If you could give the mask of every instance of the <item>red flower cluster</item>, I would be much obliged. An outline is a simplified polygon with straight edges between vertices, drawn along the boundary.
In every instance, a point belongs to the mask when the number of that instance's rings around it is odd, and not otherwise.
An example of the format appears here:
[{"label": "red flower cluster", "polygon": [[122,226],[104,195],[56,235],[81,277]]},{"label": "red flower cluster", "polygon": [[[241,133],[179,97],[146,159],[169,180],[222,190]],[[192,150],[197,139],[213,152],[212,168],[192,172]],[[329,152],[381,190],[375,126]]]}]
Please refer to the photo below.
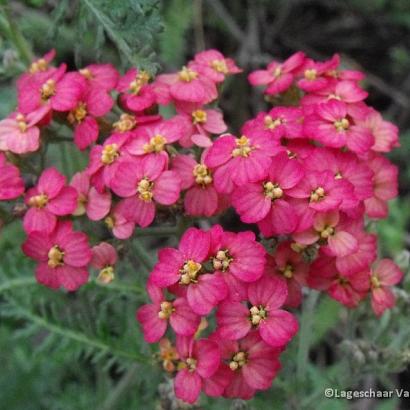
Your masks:
[{"label": "red flower cluster", "polygon": [[[266,100],[276,106],[244,123],[238,135],[229,134],[221,111],[215,108],[221,83],[230,75],[242,72],[233,61],[214,49],[199,53],[178,72],[154,77],[147,72],[133,67],[122,76],[110,64],[94,64],[70,73],[65,64],[53,67],[54,50],[34,62],[17,81],[18,109],[0,123],[0,200],[9,201],[25,194],[24,228],[28,236],[22,251],[38,262],[36,275],[39,282],[52,288],[75,290],[88,281],[90,265],[99,270],[98,279],[106,284],[113,280],[117,254],[114,247],[106,242],[90,247],[86,233],[74,231],[72,220],[83,215],[98,223],[102,221],[116,239],[130,239],[136,226],[144,228],[154,223],[157,211],[203,218],[215,217],[233,206],[242,222],[254,225],[265,238],[277,237],[275,250],[267,252],[252,232],[231,233],[216,225],[206,232],[193,227],[185,232],[177,249],[163,248],[146,287],[152,303],[139,308],[137,315],[148,343],[160,341],[164,367],[174,374],[176,396],[193,403],[201,391],[213,396],[250,398],[256,391],[268,388],[280,367],[279,355],[297,331],[297,321],[283,306],[294,309],[301,304],[304,286],[321,290],[348,307],[355,307],[370,294],[374,312],[379,315],[396,304],[392,288],[403,275],[391,260],[376,261],[377,237],[366,230],[366,218],[380,219],[388,216],[388,201],[397,196],[397,168],[382,155],[398,145],[398,129],[365,103],[367,93],[359,85],[364,76],[361,72],[339,69],[338,55],[325,62],[315,62],[299,52],[282,63],[276,61],[248,76],[252,85],[263,85]],[[42,169],[33,187],[25,165],[27,154],[35,154],[45,145],[59,140],[53,133],[56,127],[72,137],[79,150],[88,150],[89,164],[69,181],[55,168]],[[206,319],[215,312],[216,329],[205,338],[197,340]],[[176,336],[176,349],[162,339],[169,323]]]}]

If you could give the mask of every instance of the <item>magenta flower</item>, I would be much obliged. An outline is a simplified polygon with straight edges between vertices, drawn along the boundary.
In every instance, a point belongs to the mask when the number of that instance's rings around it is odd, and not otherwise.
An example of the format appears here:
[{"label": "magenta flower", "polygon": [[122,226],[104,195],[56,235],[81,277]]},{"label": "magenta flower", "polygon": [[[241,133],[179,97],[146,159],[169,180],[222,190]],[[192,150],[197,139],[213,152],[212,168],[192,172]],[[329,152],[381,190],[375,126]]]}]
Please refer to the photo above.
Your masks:
[{"label": "magenta flower", "polygon": [[86,80],[87,84],[90,88],[94,88],[99,90],[103,90],[109,92],[115,89],[118,83],[119,75],[116,69],[110,64],[91,64],[78,71]]},{"label": "magenta flower", "polygon": [[0,121],[0,150],[6,151],[10,151],[16,154],[22,154],[34,152],[38,150],[40,146],[40,131],[38,124],[48,114],[48,108],[44,106],[39,108],[32,112],[26,115],[19,113],[13,113],[10,117]]},{"label": "magenta flower", "polygon": [[107,227],[117,239],[127,239],[133,234],[135,227],[135,222],[132,221],[125,216],[127,212],[127,204],[123,201],[119,201],[112,209],[108,216],[105,217],[104,221]]},{"label": "magenta flower", "polygon": [[306,56],[301,52],[297,52],[282,63],[274,61],[269,64],[266,70],[257,70],[248,75],[248,80],[252,86],[266,85],[265,93],[273,95],[279,94],[287,90],[292,84],[295,78],[295,74],[304,62]]},{"label": "magenta flower", "polygon": [[112,181],[111,188],[119,196],[124,198],[125,216],[128,220],[132,221],[143,227],[150,225],[154,219],[156,210],[155,204],[170,205],[174,204],[179,198],[181,181],[177,173],[173,171],[164,171],[166,160],[164,156],[149,156],[132,160],[125,161],[119,165],[116,178]]},{"label": "magenta flower", "polygon": [[[219,391],[222,391],[224,397],[233,398],[240,398],[244,400],[248,400],[252,398],[257,390],[265,390],[269,388],[281,367],[279,360],[280,351],[270,346],[264,342],[257,331],[252,331],[247,336],[240,340],[236,341],[230,341],[223,338],[217,333],[209,336],[218,343],[221,353],[223,361],[227,363],[226,370],[223,371],[224,378],[216,378],[219,371],[208,379],[206,383],[212,382],[215,385],[213,389],[215,391],[216,387],[220,387]],[[207,388],[203,389],[208,393]]]},{"label": "magenta flower", "polygon": [[190,228],[185,232],[180,241],[178,249],[168,248],[162,249],[159,253],[159,262],[155,265],[150,277],[153,283],[157,286],[164,288],[176,284],[183,288],[186,288],[186,297],[189,305],[194,312],[199,315],[207,315],[222,300],[226,298],[227,294],[227,287],[223,278],[219,273],[205,273],[203,265],[208,258],[210,249],[210,234],[194,228]]},{"label": "magenta flower", "polygon": [[220,111],[213,109],[204,109],[200,107],[194,107],[187,112],[181,111],[179,115],[184,119],[186,125],[186,129],[183,136],[179,141],[179,144],[184,147],[190,147],[194,144],[201,147],[206,148],[212,145],[212,141],[209,134],[220,134],[226,131],[227,127],[223,119],[223,115]]},{"label": "magenta flower", "polygon": [[372,268],[370,280],[371,286],[371,303],[373,310],[377,316],[381,316],[385,310],[394,307],[396,298],[390,288],[390,287],[399,283],[403,278],[403,274],[398,266],[392,261],[388,259],[382,259]]},{"label": "magenta flower", "polygon": [[246,284],[257,281],[263,275],[266,259],[266,252],[262,245],[257,242],[254,234],[249,231],[237,233],[224,231],[220,225],[215,225],[210,229],[211,241],[211,246],[210,251],[213,268],[216,272],[220,272],[226,283],[229,293],[231,299],[240,301],[246,299],[247,293],[247,289]]},{"label": "magenta flower", "polygon": [[51,61],[55,58],[56,53],[55,49],[51,49],[51,50],[41,57],[33,61],[30,65],[27,71],[20,76],[17,81],[17,88],[18,90],[22,87],[32,78],[39,78],[43,76],[47,76],[51,72],[56,70],[56,68],[50,66]]},{"label": "magenta flower", "polygon": [[239,186],[251,182],[256,182],[264,177],[271,163],[271,158],[277,151],[276,149],[277,145],[271,138],[262,136],[247,137],[243,135],[239,138],[236,138],[232,135],[226,134],[214,141],[213,144],[206,153],[204,161],[205,165],[211,168],[216,168],[214,175],[215,185],[216,190],[221,193],[231,193],[234,188],[234,184]]},{"label": "magenta flower", "polygon": [[304,91],[309,93],[311,92],[315,92],[322,89],[328,85],[329,79],[326,75],[329,71],[337,69],[338,62],[334,59],[330,59],[324,62],[317,62],[309,58],[305,58],[303,65],[299,68],[300,74],[304,76],[297,81],[297,86]]},{"label": "magenta flower", "polygon": [[54,231],[50,233],[38,232],[31,232],[22,247],[25,254],[38,262],[36,270],[36,277],[38,282],[48,287],[55,289],[62,287],[70,291],[76,290],[88,281],[89,274],[87,270],[87,266],[91,259],[91,252],[86,234],[73,231],[72,222],[64,221],[57,224]]},{"label": "magenta flower", "polygon": [[57,70],[50,71],[47,75],[43,75],[39,78],[34,76],[22,84],[18,94],[18,111],[24,114],[28,114],[44,105],[55,111],[69,111],[74,108],[82,93],[86,85],[84,79],[80,74],[73,72],[65,74],[66,67],[63,63]]},{"label": "magenta flower", "polygon": [[68,121],[74,126],[74,142],[80,150],[83,150],[96,141],[99,134],[99,127],[96,118],[101,117],[108,113],[111,109],[114,103],[112,98],[105,90],[94,87],[95,88],[84,89],[74,108],[69,113],[67,117]]},{"label": "magenta flower", "polygon": [[184,207],[188,215],[197,216],[205,216],[209,217],[215,214],[218,209],[219,196],[213,185],[213,178],[211,172],[207,166],[201,163],[197,163],[194,158],[188,155],[178,155],[172,159],[172,169],[177,172],[181,180],[181,189],[186,191],[184,199]]},{"label": "magenta flower", "polygon": [[8,163],[4,154],[0,152],[0,201],[5,201],[17,198],[24,193],[25,185],[24,187],[24,182],[21,177],[19,169],[13,165]]},{"label": "magenta flower", "polygon": [[120,100],[125,108],[131,111],[137,112],[142,111],[152,106],[156,101],[156,95],[149,83],[150,77],[149,73],[143,70],[139,70],[135,68],[131,68],[126,73],[119,81],[116,89],[121,93]]},{"label": "magenta flower", "polygon": [[271,236],[274,234],[285,234],[293,232],[296,228],[298,223],[298,218],[292,206],[287,200],[290,191],[300,182],[304,175],[303,167],[296,161],[288,158],[287,154],[283,152],[271,158],[271,164],[266,175],[261,182],[243,185],[234,190],[232,197],[232,204],[240,216],[242,221],[246,223],[251,223],[260,222],[259,227],[265,236]]},{"label": "magenta flower", "polygon": [[194,403],[199,397],[204,381],[214,375],[218,369],[220,362],[220,352],[217,344],[213,341],[205,339],[197,340],[188,337],[180,336],[177,339],[177,351],[181,360],[177,367],[179,369],[174,381],[174,388],[176,397],[188,403]]},{"label": "magenta flower", "polygon": [[340,101],[332,99],[328,102],[317,105],[313,114],[309,115],[305,118],[304,129],[305,135],[322,143],[326,146],[338,148],[346,146],[352,151],[356,153],[361,154],[368,152],[374,144],[374,138],[367,128],[355,124],[354,119],[348,115],[347,105]]},{"label": "magenta flower", "polygon": [[373,187],[373,193],[372,197],[365,200],[366,215],[372,218],[385,218],[388,214],[388,208],[387,201],[388,201],[398,196],[398,168],[394,165],[390,163],[388,159],[378,155],[373,155],[367,162],[367,164],[374,173],[372,181]]},{"label": "magenta flower", "polygon": [[99,269],[98,280],[102,283],[107,284],[111,282],[114,278],[114,268],[118,258],[117,252],[113,246],[106,242],[102,242],[92,248],[92,258],[90,264],[93,268]]},{"label": "magenta flower", "polygon": [[197,330],[200,322],[200,317],[194,313],[184,298],[178,298],[174,300],[167,300],[163,294],[163,290],[148,282],[147,286],[147,290],[153,303],[144,305],[139,308],[136,314],[136,318],[140,323],[142,327],[144,335],[144,340],[149,343],[156,343],[162,338],[166,331],[168,322],[171,326],[177,335],[186,336],[193,336]]},{"label": "magenta flower", "polygon": [[77,207],[73,214],[73,215],[78,216],[86,214],[89,219],[95,221],[103,219],[109,213],[111,206],[111,193],[108,191],[101,193],[94,188],[90,183],[90,178],[86,171],[75,173],[69,185],[75,188],[78,194],[77,201]]},{"label": "magenta flower", "polygon": [[212,49],[203,51],[196,54],[192,66],[193,67],[197,68],[198,71],[203,74],[212,81],[216,83],[223,82],[225,79],[226,75],[232,74],[236,74],[242,72],[240,68],[236,66],[235,62],[231,58],[227,58],[223,56],[223,54],[216,50]]},{"label": "magenta flower", "polygon": [[30,207],[24,217],[23,224],[24,230],[28,233],[36,231],[43,233],[51,233],[54,229],[56,225],[58,216],[70,215],[75,211],[77,204],[77,193],[75,189],[66,185],[66,178],[54,168],[47,168],[41,175],[36,186],[28,190],[25,197],[26,204]]},{"label": "magenta flower", "polygon": [[256,282],[249,284],[248,289],[248,298],[252,308],[249,308],[238,302],[225,301],[218,308],[216,315],[218,328],[221,336],[230,340],[237,340],[243,338],[253,329],[257,329],[265,342],[273,347],[282,347],[286,345],[296,333],[298,329],[298,323],[294,316],[288,312],[279,308],[286,302],[288,293],[286,283],[277,276],[264,276]]}]

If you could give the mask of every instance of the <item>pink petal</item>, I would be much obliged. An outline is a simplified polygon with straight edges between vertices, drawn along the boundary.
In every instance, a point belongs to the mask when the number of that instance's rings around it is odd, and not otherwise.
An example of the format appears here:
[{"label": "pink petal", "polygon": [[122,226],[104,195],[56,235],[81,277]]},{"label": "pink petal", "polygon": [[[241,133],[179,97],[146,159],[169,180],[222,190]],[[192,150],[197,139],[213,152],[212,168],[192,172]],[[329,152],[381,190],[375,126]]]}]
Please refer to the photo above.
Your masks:
[{"label": "pink petal", "polygon": [[286,345],[296,333],[298,330],[298,323],[295,317],[289,312],[282,310],[276,310],[274,311],[269,311],[267,319],[262,321],[259,326],[259,331],[262,338],[268,345],[275,347],[281,347]]},{"label": "pink petal", "polygon": [[179,251],[183,254],[186,259],[191,259],[197,262],[202,262],[208,255],[210,244],[210,239],[209,234],[200,230],[196,228],[189,228],[182,237],[180,241],[179,247]]},{"label": "pink petal", "polygon": [[174,385],[175,393],[176,397],[188,403],[193,404],[198,398],[200,394],[202,384],[200,376],[195,372],[190,373],[187,369],[183,369],[177,373],[174,381]]},{"label": "pink petal", "polygon": [[204,216],[209,217],[215,214],[217,210],[218,206],[218,195],[215,189],[211,186],[204,188],[200,186],[194,186],[186,192],[184,202],[184,206],[187,214],[194,216]]},{"label": "pink petal", "polygon": [[87,116],[84,120],[75,127],[74,136],[74,141],[77,146],[80,150],[83,150],[96,141],[98,137],[99,132],[99,128],[97,123],[95,119],[91,116]]},{"label": "pink petal", "polygon": [[282,306],[285,302],[287,297],[287,287],[285,283],[279,278],[275,276],[271,276],[265,275],[261,279],[254,283],[249,284],[248,290],[248,294],[249,300],[255,307],[260,305],[267,306],[269,310],[277,309]]},{"label": "pink petal", "polygon": [[236,145],[234,136],[228,135],[227,136],[223,136],[214,141],[213,145],[209,149],[205,157],[205,164],[209,167],[216,167],[221,165],[228,161],[231,157],[232,150],[234,149]]},{"label": "pink petal", "polygon": [[218,327],[218,331],[222,338],[225,338],[229,340],[237,340],[243,338],[247,334],[248,334],[252,327],[251,323],[249,319],[250,314],[249,309],[242,304],[238,302],[227,301],[222,303],[218,308],[216,314],[216,318]]},{"label": "pink petal", "polygon": [[175,310],[170,317],[170,324],[176,333],[183,336],[190,336],[194,334],[197,330],[200,322],[200,317],[194,313],[184,298],[178,298],[173,302],[173,306]]},{"label": "pink petal", "polygon": [[26,213],[24,217],[23,224],[24,230],[28,233],[34,232],[36,231],[44,233],[51,233],[56,225],[57,219],[55,215],[50,212],[46,209],[30,208]]},{"label": "pink petal", "polygon": [[46,207],[48,210],[56,215],[60,216],[64,215],[68,215],[74,212],[77,206],[77,198],[78,194],[74,187],[66,186],[61,189],[57,196],[50,200]]},{"label": "pink petal", "polygon": [[201,339],[196,342],[195,347],[195,355],[197,359],[196,370],[202,378],[207,378],[212,376],[218,369],[220,362],[221,357],[219,349],[217,343],[211,340]]},{"label": "pink petal", "polygon": [[91,220],[96,221],[100,220],[106,216],[107,216],[110,210],[111,204],[111,194],[108,192],[100,193],[93,187],[89,190],[88,199],[86,206],[87,215]]},{"label": "pink petal", "polygon": [[173,204],[178,200],[181,188],[181,181],[177,173],[173,171],[164,171],[155,181],[153,191],[154,200],[164,205],[169,205]]},{"label": "pink petal", "polygon": [[64,185],[66,181],[65,177],[60,173],[58,172],[56,168],[52,167],[44,170],[39,179],[37,186],[39,192],[47,194],[48,198],[53,198],[58,195],[58,194]]},{"label": "pink petal", "polygon": [[166,331],[167,325],[167,320],[158,318],[159,309],[160,311],[158,304],[148,304],[140,307],[137,312],[136,316],[141,325],[143,329],[144,340],[148,343],[156,343],[162,338]]},{"label": "pink petal", "polygon": [[58,272],[54,273],[57,274],[61,285],[63,287],[69,291],[74,291],[87,282],[89,277],[89,273],[86,269],[82,268],[78,268],[66,265],[55,269]]},{"label": "pink petal", "polygon": [[336,231],[335,235],[328,237],[328,243],[329,247],[336,256],[341,257],[351,254],[357,251],[358,247],[358,243],[355,237],[349,233],[345,231]]}]

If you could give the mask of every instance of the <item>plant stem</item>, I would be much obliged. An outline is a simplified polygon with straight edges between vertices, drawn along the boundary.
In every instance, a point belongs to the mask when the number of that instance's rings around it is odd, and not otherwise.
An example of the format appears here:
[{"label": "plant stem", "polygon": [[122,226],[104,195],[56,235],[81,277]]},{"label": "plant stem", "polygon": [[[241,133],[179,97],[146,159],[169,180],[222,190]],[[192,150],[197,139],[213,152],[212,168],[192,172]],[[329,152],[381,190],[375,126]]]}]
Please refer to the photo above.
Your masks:
[{"label": "plant stem", "polygon": [[13,43],[19,54],[22,62],[28,66],[33,59],[33,55],[30,47],[18,28],[17,24],[14,21],[10,14],[8,6],[1,6],[0,9],[1,16],[0,21],[0,29],[7,38]]},{"label": "plant stem", "polygon": [[299,344],[297,356],[297,361],[296,376],[298,383],[303,383],[305,378],[307,364],[311,341],[314,312],[315,306],[319,296],[319,291],[311,290],[303,306],[302,314],[300,320],[301,324],[299,334]]}]

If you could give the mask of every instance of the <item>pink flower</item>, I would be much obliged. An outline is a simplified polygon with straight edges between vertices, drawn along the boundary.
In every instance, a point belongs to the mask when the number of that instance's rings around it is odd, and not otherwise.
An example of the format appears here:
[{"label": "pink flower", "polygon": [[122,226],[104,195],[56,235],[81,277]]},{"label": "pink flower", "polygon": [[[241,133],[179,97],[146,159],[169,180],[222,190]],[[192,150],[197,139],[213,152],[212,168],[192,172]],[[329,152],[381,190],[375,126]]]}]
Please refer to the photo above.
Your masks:
[{"label": "pink flower", "polygon": [[101,283],[107,284],[111,282],[114,278],[114,267],[117,261],[118,257],[117,253],[114,247],[108,243],[102,242],[92,248],[92,258],[90,264],[95,268],[100,270],[97,278]]},{"label": "pink flower", "polygon": [[279,141],[283,136],[290,139],[303,137],[303,112],[300,108],[288,107],[275,107],[267,113],[261,113],[253,120],[248,121],[243,128],[243,134],[251,136],[261,134],[270,136]]},{"label": "pink flower", "polygon": [[374,138],[367,128],[355,124],[353,119],[348,115],[346,103],[333,99],[328,102],[316,106],[314,114],[310,115],[305,118],[304,129],[304,133],[311,138],[317,140],[327,146],[336,148],[346,146],[353,152],[361,154],[368,152],[374,143]]},{"label": "pink flower", "polygon": [[121,197],[128,198],[124,201],[125,213],[125,217],[143,227],[150,225],[154,219],[155,215],[156,203],[164,205],[172,205],[179,199],[181,181],[177,173],[173,171],[164,171],[166,160],[164,156],[150,156],[135,159],[132,161],[125,161],[118,166],[117,177],[113,179],[111,187],[114,192]]},{"label": "pink flower", "polygon": [[270,346],[264,342],[257,331],[252,331],[247,336],[240,340],[236,341],[229,341],[221,337],[217,334],[211,336],[219,345],[223,361],[228,364],[227,368],[224,372],[224,379],[216,379],[217,374],[211,376],[210,381],[219,386],[225,397],[234,398],[240,398],[246,400],[252,398],[257,390],[267,390],[271,385],[272,381],[276,376],[281,367],[279,360],[279,350]]},{"label": "pink flower", "polygon": [[349,308],[357,307],[360,301],[367,295],[369,288],[369,273],[365,271],[358,272],[353,275],[345,276],[338,272],[334,262],[334,258],[322,255],[316,259],[311,266],[307,282],[310,287],[327,292],[330,297],[338,301]]},{"label": "pink flower", "polygon": [[380,113],[372,109],[368,114],[363,121],[358,121],[358,124],[364,127],[369,129],[374,137],[375,144],[371,147],[373,151],[382,152],[389,152],[394,148],[400,146],[399,142],[398,129],[395,125],[388,121],[384,121]]},{"label": "pink flower", "polygon": [[376,263],[371,272],[370,282],[371,286],[371,303],[373,310],[377,316],[381,316],[385,310],[394,307],[396,298],[390,288],[391,287],[399,283],[403,278],[403,274],[398,266],[392,261],[388,259],[383,259]]},{"label": "pink flower", "polygon": [[112,91],[117,85],[119,75],[116,69],[110,64],[91,64],[78,71],[86,80],[89,87],[108,92]]},{"label": "pink flower", "polygon": [[164,296],[162,290],[148,281],[147,290],[153,303],[144,305],[139,308],[136,314],[136,318],[140,323],[142,327],[144,335],[144,340],[149,343],[156,343],[162,338],[166,331],[168,322],[177,335],[186,336],[193,336],[197,330],[200,322],[200,317],[194,313],[188,304],[185,298],[178,298],[174,300],[167,300]]},{"label": "pink flower", "polygon": [[184,119],[186,124],[187,124],[185,133],[179,141],[179,144],[184,147],[190,147],[194,144],[201,147],[205,148],[212,145],[212,141],[209,134],[219,134],[226,131],[227,127],[223,119],[223,114],[217,110],[213,109],[204,109],[200,108],[191,109],[189,113],[181,112],[180,114]]},{"label": "pink flower", "polygon": [[172,74],[167,74],[159,75],[156,80],[157,83],[165,85],[170,98],[183,103],[197,103],[201,105],[211,102],[217,97],[217,90],[215,84],[204,75],[193,69],[184,66],[178,73]]},{"label": "pink flower", "polygon": [[372,197],[365,200],[366,214],[372,218],[385,218],[388,214],[388,208],[387,201],[395,198],[398,194],[398,170],[396,166],[390,163],[388,159],[383,157],[380,155],[374,155],[367,163],[374,173],[372,181],[373,185],[373,193]]},{"label": "pink flower", "polygon": [[126,109],[137,112],[142,111],[152,106],[156,101],[156,96],[150,84],[149,84],[150,77],[149,73],[143,70],[139,70],[135,68],[131,68],[126,73],[119,81],[116,89],[121,93],[120,100]]},{"label": "pink flower", "polygon": [[88,281],[88,275],[87,266],[91,259],[91,252],[86,234],[73,231],[71,222],[66,221],[58,223],[53,231],[49,233],[39,232],[31,232],[22,247],[25,254],[38,262],[36,270],[36,277],[38,282],[48,287],[55,289],[62,287],[72,292]]},{"label": "pink flower", "polygon": [[238,302],[225,301],[218,308],[216,315],[218,331],[221,336],[230,340],[237,340],[242,338],[248,334],[252,329],[257,329],[263,340],[269,345],[273,347],[282,347],[286,345],[296,333],[298,329],[298,323],[294,316],[288,312],[279,308],[286,302],[288,293],[286,283],[277,276],[264,276],[256,282],[249,284],[248,289],[248,297],[251,307],[249,308]]},{"label": "pink flower", "polygon": [[266,70],[257,70],[251,73],[247,78],[252,86],[268,85],[264,93],[274,95],[279,94],[287,90],[293,83],[296,72],[304,62],[305,57],[302,52],[297,52],[282,63],[274,61],[268,65]]},{"label": "pink flower", "polygon": [[358,249],[358,243],[355,237],[349,231],[339,227],[339,221],[340,219],[339,212],[335,211],[330,211],[323,213],[317,213],[314,218],[313,225],[311,229],[301,232],[293,234],[293,239],[300,244],[309,245],[319,241],[321,246],[326,246],[329,250],[330,255],[339,257],[343,257],[355,253]]},{"label": "pink flower", "polygon": [[288,192],[300,182],[304,175],[302,166],[296,161],[288,158],[287,154],[283,152],[271,158],[271,164],[268,169],[268,175],[264,177],[261,182],[248,184],[239,187],[235,189],[232,195],[232,204],[240,216],[242,221],[246,223],[251,223],[260,222],[259,227],[265,236],[271,236],[274,234],[285,234],[293,232],[296,228],[298,223],[298,219],[292,206],[288,203],[287,198]]},{"label": "pink flower", "polygon": [[119,201],[111,210],[108,216],[105,217],[104,221],[107,227],[113,234],[117,239],[127,239],[133,234],[135,227],[135,222],[132,221],[125,217],[125,215],[127,212],[127,204],[123,201]]},{"label": "pink flower", "polygon": [[85,86],[85,80],[80,74],[73,72],[65,74],[66,67],[63,63],[57,70],[49,72],[46,76],[39,78],[34,77],[29,79],[18,91],[18,111],[24,114],[27,114],[37,109],[43,105],[47,105],[50,110],[59,111],[69,111],[74,108]]},{"label": "pink flower", "polygon": [[188,155],[178,155],[172,159],[172,169],[178,174],[181,179],[181,190],[187,190],[184,199],[184,208],[189,215],[196,216],[205,216],[209,217],[215,214],[218,209],[219,196],[214,187],[212,174],[208,167],[202,163],[197,163],[194,158]]},{"label": "pink flower", "polygon": [[78,194],[77,201],[77,208],[72,214],[76,216],[87,214],[88,218],[94,221],[101,220],[109,213],[111,205],[111,195],[109,191],[101,193],[96,190],[90,183],[90,178],[86,171],[75,173],[69,185],[75,188]]},{"label": "pink flower", "polygon": [[196,53],[193,66],[200,72],[212,81],[217,83],[225,81],[225,76],[230,74],[234,74],[242,72],[240,68],[236,66],[235,62],[231,58],[227,58],[222,55],[219,51],[212,49]]},{"label": "pink flower", "polygon": [[40,130],[37,124],[44,118],[48,111],[48,107],[40,107],[40,108],[26,115],[19,113],[15,113],[8,118],[0,121],[0,150],[6,151],[10,151],[16,154],[23,154],[37,151],[40,146]]},{"label": "pink flower", "polygon": [[210,231],[211,239],[211,245],[210,252],[213,269],[221,274],[225,281],[229,291],[229,295],[232,300],[245,300],[247,295],[247,289],[246,284],[257,281],[263,275],[266,259],[265,260],[266,253],[262,245],[256,242],[255,235],[249,231],[237,233],[224,231],[220,225],[214,225]]},{"label": "pink flower", "polygon": [[91,150],[89,164],[87,168],[87,172],[91,178],[91,183],[99,193],[104,193],[106,188],[111,186],[111,183],[116,174],[119,165],[122,161],[131,158],[124,146],[127,142],[130,136],[128,132],[122,133],[115,133],[105,140],[103,145],[95,145]]},{"label": "pink flower", "polygon": [[96,118],[101,117],[108,113],[111,109],[114,103],[114,102],[110,95],[104,90],[96,87],[87,89],[84,89],[76,105],[69,113],[67,117],[68,121],[74,126],[74,141],[79,149],[83,150],[97,140],[99,132],[99,127]]},{"label": "pink flower", "polygon": [[198,398],[202,388],[204,381],[214,375],[218,369],[220,362],[220,354],[218,346],[215,342],[206,339],[196,340],[182,336],[177,338],[177,350],[181,361],[178,367],[179,369],[174,381],[174,388],[176,397],[188,403],[194,403]]},{"label": "pink flower", "polygon": [[177,284],[181,287],[186,289],[186,296],[188,303],[193,311],[199,315],[207,315],[222,300],[227,296],[227,287],[223,278],[219,273],[207,273],[204,269],[203,265],[208,257],[210,248],[210,234],[194,228],[190,228],[185,232],[180,241],[178,249],[168,248],[162,249],[159,253],[159,261],[155,266],[150,277],[153,283],[162,288]]},{"label": "pink flower", "polygon": [[268,274],[274,273],[283,278],[286,282],[288,291],[288,295],[285,304],[285,306],[297,308],[301,304],[302,298],[302,288],[306,283],[306,277],[309,270],[309,266],[303,259],[301,253],[296,252],[292,249],[290,241],[286,241],[279,244],[274,255],[274,260],[271,256],[268,260],[266,269]]},{"label": "pink flower", "polygon": [[25,197],[25,202],[30,208],[27,212],[24,217],[23,225],[26,232],[30,233],[34,231],[38,231],[42,233],[48,233],[52,232],[56,225],[58,216],[71,215],[77,207],[77,193],[75,189],[66,185],[66,178],[54,168],[47,168],[41,175],[36,186],[28,190]]},{"label": "pink flower", "polygon": [[327,86],[329,80],[326,76],[326,73],[331,70],[337,68],[337,62],[333,59],[328,60],[324,62],[317,62],[309,58],[305,58],[305,60],[302,66],[299,70],[302,75],[303,75],[302,79],[298,80],[297,84],[299,88],[306,92],[314,92],[322,89]]},{"label": "pink flower", "polygon": [[239,186],[245,184],[258,181],[264,177],[271,163],[271,158],[276,152],[276,145],[274,141],[268,137],[260,136],[249,137],[243,136],[236,138],[232,135],[226,134],[215,140],[207,152],[204,161],[205,165],[211,168],[217,168],[214,173],[215,189],[221,193],[228,193],[232,192],[234,188],[234,184]]},{"label": "pink flower", "polygon": [[4,154],[0,152],[0,201],[5,201],[17,198],[24,193],[24,182],[21,177],[19,169],[13,165],[8,163]]},{"label": "pink flower", "polygon": [[155,155],[164,155],[168,160],[168,155],[166,151],[167,146],[179,140],[183,135],[184,131],[184,127],[179,118],[175,117],[169,120],[165,120],[137,128],[134,134],[135,137],[127,144],[126,149],[130,154],[138,156],[150,154]]}]

